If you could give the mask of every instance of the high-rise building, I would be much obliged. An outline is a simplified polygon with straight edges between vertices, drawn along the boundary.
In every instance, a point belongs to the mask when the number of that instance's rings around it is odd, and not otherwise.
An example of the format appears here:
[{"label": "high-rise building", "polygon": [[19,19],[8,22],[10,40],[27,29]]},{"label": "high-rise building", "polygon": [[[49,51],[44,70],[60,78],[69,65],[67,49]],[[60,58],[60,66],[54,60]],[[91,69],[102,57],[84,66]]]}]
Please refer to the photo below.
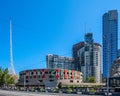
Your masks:
[{"label": "high-rise building", "polygon": [[103,22],[102,20],[103,24],[103,78],[106,78],[108,76],[110,68],[112,65],[113,61],[117,58],[118,54],[117,55],[118,49],[118,14],[117,10],[110,10],[110,11],[105,13],[103,16]]},{"label": "high-rise building", "polygon": [[74,69],[73,58],[60,56],[58,55],[52,54],[48,54],[46,57],[47,68],[57,68],[68,69],[72,70],[70,69]]},{"label": "high-rise building", "polygon": [[92,35],[93,37],[92,33],[89,33],[85,34],[85,41],[81,42],[78,43],[73,45],[72,50],[72,56],[74,59],[73,64],[74,62],[74,69],[77,70],[81,71],[81,66],[79,61],[80,61],[79,57],[78,56],[78,50],[79,50],[87,43],[85,42],[89,43],[89,44],[93,42],[93,40]]},{"label": "high-rise building", "polygon": [[83,75],[83,81],[86,82],[86,78],[89,77],[87,78],[91,77],[95,77],[97,83],[100,83],[101,81],[101,45],[97,43],[94,43],[92,37],[92,33],[87,33],[89,34],[85,34],[85,38],[86,44],[79,50],[78,51],[79,62],[81,67],[81,71]]},{"label": "high-rise building", "polygon": [[73,45],[72,50],[72,56],[74,59],[73,64],[74,62],[74,68],[75,70],[79,70],[80,72],[81,69],[79,61],[79,58],[77,54],[78,50],[82,48],[85,44],[85,42],[80,42],[78,43]]},{"label": "high-rise building", "polygon": [[89,33],[85,34],[85,42],[89,44],[92,44],[93,42],[93,34],[92,33]]},{"label": "high-rise building", "polygon": [[120,57],[120,49],[118,49],[118,57]]}]

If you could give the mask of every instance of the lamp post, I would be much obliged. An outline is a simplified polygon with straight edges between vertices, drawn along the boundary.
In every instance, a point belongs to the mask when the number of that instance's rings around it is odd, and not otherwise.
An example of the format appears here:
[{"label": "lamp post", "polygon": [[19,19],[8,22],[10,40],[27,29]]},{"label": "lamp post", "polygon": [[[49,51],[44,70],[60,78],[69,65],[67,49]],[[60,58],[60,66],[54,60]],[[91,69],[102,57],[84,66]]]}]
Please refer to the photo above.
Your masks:
[{"label": "lamp post", "polygon": [[25,89],[26,81],[25,74],[24,72],[24,91]]}]

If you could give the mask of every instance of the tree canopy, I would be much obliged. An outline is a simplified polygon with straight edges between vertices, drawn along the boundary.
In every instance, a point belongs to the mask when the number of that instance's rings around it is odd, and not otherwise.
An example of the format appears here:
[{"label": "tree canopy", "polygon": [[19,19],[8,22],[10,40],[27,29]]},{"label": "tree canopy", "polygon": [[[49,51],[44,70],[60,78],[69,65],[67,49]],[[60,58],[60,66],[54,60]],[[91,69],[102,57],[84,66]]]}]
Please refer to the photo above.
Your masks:
[{"label": "tree canopy", "polygon": [[86,80],[87,83],[96,83],[96,78],[92,76],[91,77],[87,77]]},{"label": "tree canopy", "polygon": [[7,85],[5,86],[12,84],[16,83],[15,82],[15,80],[13,76],[8,73],[8,69],[6,68],[7,69],[2,69],[0,66],[0,87],[4,86],[2,85]]}]

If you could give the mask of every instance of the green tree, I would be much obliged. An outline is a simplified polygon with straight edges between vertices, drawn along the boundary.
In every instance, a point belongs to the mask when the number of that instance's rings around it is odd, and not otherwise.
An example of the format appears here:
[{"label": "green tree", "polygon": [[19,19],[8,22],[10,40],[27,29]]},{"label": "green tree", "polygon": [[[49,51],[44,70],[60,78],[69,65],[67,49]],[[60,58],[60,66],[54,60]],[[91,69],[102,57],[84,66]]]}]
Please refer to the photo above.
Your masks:
[{"label": "green tree", "polygon": [[0,68],[0,87],[4,85],[14,84],[15,78],[14,80],[14,76],[13,76],[8,73],[8,69],[7,68],[5,69]]},{"label": "green tree", "polygon": [[2,86],[4,82],[3,81],[3,70],[4,69],[0,68],[0,86]]},{"label": "green tree", "polygon": [[61,81],[58,85],[58,88],[61,89],[62,88],[62,84]]},{"label": "green tree", "polygon": [[96,83],[96,78],[92,76],[91,77],[87,77],[86,80],[87,83]]},{"label": "green tree", "polygon": [[71,93],[72,91],[72,90],[68,84],[66,87],[68,93]]}]

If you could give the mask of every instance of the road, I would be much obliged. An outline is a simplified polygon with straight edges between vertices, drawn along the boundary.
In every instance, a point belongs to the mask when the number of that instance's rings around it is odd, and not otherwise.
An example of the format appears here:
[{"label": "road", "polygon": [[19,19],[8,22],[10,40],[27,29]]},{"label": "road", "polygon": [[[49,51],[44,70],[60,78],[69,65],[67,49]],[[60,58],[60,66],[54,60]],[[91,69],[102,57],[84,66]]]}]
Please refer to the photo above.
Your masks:
[{"label": "road", "polygon": [[[0,96],[87,96],[89,95],[85,95],[81,94],[82,95],[78,94],[70,94],[58,93],[54,93],[40,92],[26,92],[16,91],[12,91],[0,90]],[[93,95],[91,96],[95,96],[97,95]],[[99,96],[100,96],[100,95],[99,94]]]}]

